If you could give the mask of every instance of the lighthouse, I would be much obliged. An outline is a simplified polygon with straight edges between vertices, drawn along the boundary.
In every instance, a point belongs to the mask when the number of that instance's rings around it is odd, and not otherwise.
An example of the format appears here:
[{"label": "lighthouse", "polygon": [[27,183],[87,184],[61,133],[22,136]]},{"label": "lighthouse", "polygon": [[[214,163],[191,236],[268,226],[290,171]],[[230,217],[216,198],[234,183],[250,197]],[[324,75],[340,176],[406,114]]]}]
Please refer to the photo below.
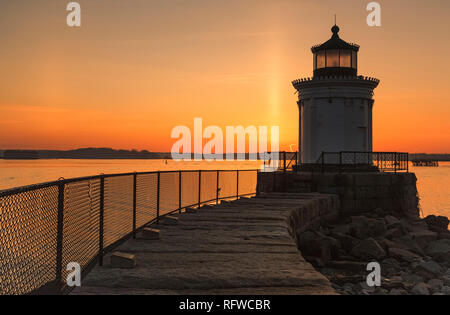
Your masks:
[{"label": "lighthouse", "polygon": [[[358,75],[358,54],[360,47],[355,44],[347,42],[340,38],[338,25],[334,25],[331,30],[332,34],[331,39],[320,45],[313,46],[311,50],[313,55],[313,77],[294,80],[293,85],[298,92],[299,122],[299,138],[300,162],[305,164],[318,162],[323,152],[340,152],[344,151],[363,152],[372,152],[373,117],[372,112],[374,103],[373,94],[379,83],[378,79]],[[328,160],[329,164],[337,161]]]}]

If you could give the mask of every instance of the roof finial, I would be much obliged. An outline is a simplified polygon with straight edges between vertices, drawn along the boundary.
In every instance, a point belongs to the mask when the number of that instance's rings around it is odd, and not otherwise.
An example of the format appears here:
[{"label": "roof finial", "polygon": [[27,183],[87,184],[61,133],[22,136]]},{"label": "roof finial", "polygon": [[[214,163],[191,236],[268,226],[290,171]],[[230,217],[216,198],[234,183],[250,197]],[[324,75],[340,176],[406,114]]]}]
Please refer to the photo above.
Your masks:
[{"label": "roof finial", "polygon": [[334,15],[335,19],[335,24],[333,25],[337,25],[337,21],[336,14]]}]

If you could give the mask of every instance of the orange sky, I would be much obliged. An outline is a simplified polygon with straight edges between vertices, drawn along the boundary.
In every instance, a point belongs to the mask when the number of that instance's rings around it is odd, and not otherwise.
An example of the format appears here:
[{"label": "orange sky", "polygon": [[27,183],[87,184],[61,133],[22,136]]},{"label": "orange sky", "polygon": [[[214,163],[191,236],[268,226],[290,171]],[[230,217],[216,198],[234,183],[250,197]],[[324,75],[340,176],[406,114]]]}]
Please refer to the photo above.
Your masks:
[{"label": "orange sky", "polygon": [[192,126],[194,117],[202,117],[205,125],[280,126],[281,149],[289,149],[289,145],[298,143],[298,113],[292,80],[312,75],[312,58],[310,47],[325,41],[331,36],[334,12],[337,16],[342,39],[360,44],[359,74],[380,78],[381,83],[375,92],[374,123],[374,150],[450,153],[450,75],[450,43],[448,39],[450,4],[448,0],[419,1],[415,0],[380,1],[382,8],[382,28],[367,27],[365,7],[369,1],[357,0],[213,0],[79,0],[82,7],[82,27],[77,29],[67,28],[65,7],[69,1],[59,0],[15,1],[0,2],[0,149],[68,149],[88,146],[169,151],[175,140],[170,138],[171,129],[178,125]]}]

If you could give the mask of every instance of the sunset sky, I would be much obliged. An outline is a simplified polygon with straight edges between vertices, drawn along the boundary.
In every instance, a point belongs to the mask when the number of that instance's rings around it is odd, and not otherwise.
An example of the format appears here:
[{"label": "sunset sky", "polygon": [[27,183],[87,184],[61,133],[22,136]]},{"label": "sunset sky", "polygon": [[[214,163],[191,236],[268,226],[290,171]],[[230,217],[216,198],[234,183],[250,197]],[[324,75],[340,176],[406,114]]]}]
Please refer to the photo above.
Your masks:
[{"label": "sunset sky", "polygon": [[172,128],[178,125],[192,126],[194,117],[202,117],[204,125],[233,126],[280,126],[281,150],[298,141],[298,118],[297,97],[291,83],[294,79],[312,76],[312,56],[310,48],[329,39],[336,13],[342,39],[361,45],[358,74],[379,78],[382,82],[375,92],[374,123],[374,150],[440,153],[450,153],[450,0],[392,0],[378,1],[382,8],[382,27],[372,28],[366,25],[368,0],[81,0],[82,28],[71,28],[66,25],[66,6],[69,0],[0,0],[0,149],[70,149],[82,147],[106,147],[169,152],[175,140],[170,137]]}]

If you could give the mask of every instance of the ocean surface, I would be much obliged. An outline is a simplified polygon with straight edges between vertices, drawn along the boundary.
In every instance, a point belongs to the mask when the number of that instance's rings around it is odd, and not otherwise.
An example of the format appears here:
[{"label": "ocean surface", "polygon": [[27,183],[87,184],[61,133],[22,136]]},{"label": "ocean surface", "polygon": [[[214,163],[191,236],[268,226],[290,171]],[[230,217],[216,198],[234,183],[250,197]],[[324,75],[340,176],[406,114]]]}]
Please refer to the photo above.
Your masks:
[{"label": "ocean surface", "polygon": [[[65,179],[92,175],[121,173],[166,170],[196,170],[249,169],[258,169],[262,163],[257,161],[223,162],[178,162],[167,160],[0,160],[0,190],[21,186],[57,180],[61,178]],[[442,215],[450,217],[450,162],[441,162],[439,167],[416,167],[410,166],[410,171],[416,173],[418,180],[418,185],[422,215],[426,216],[431,214]]]}]

